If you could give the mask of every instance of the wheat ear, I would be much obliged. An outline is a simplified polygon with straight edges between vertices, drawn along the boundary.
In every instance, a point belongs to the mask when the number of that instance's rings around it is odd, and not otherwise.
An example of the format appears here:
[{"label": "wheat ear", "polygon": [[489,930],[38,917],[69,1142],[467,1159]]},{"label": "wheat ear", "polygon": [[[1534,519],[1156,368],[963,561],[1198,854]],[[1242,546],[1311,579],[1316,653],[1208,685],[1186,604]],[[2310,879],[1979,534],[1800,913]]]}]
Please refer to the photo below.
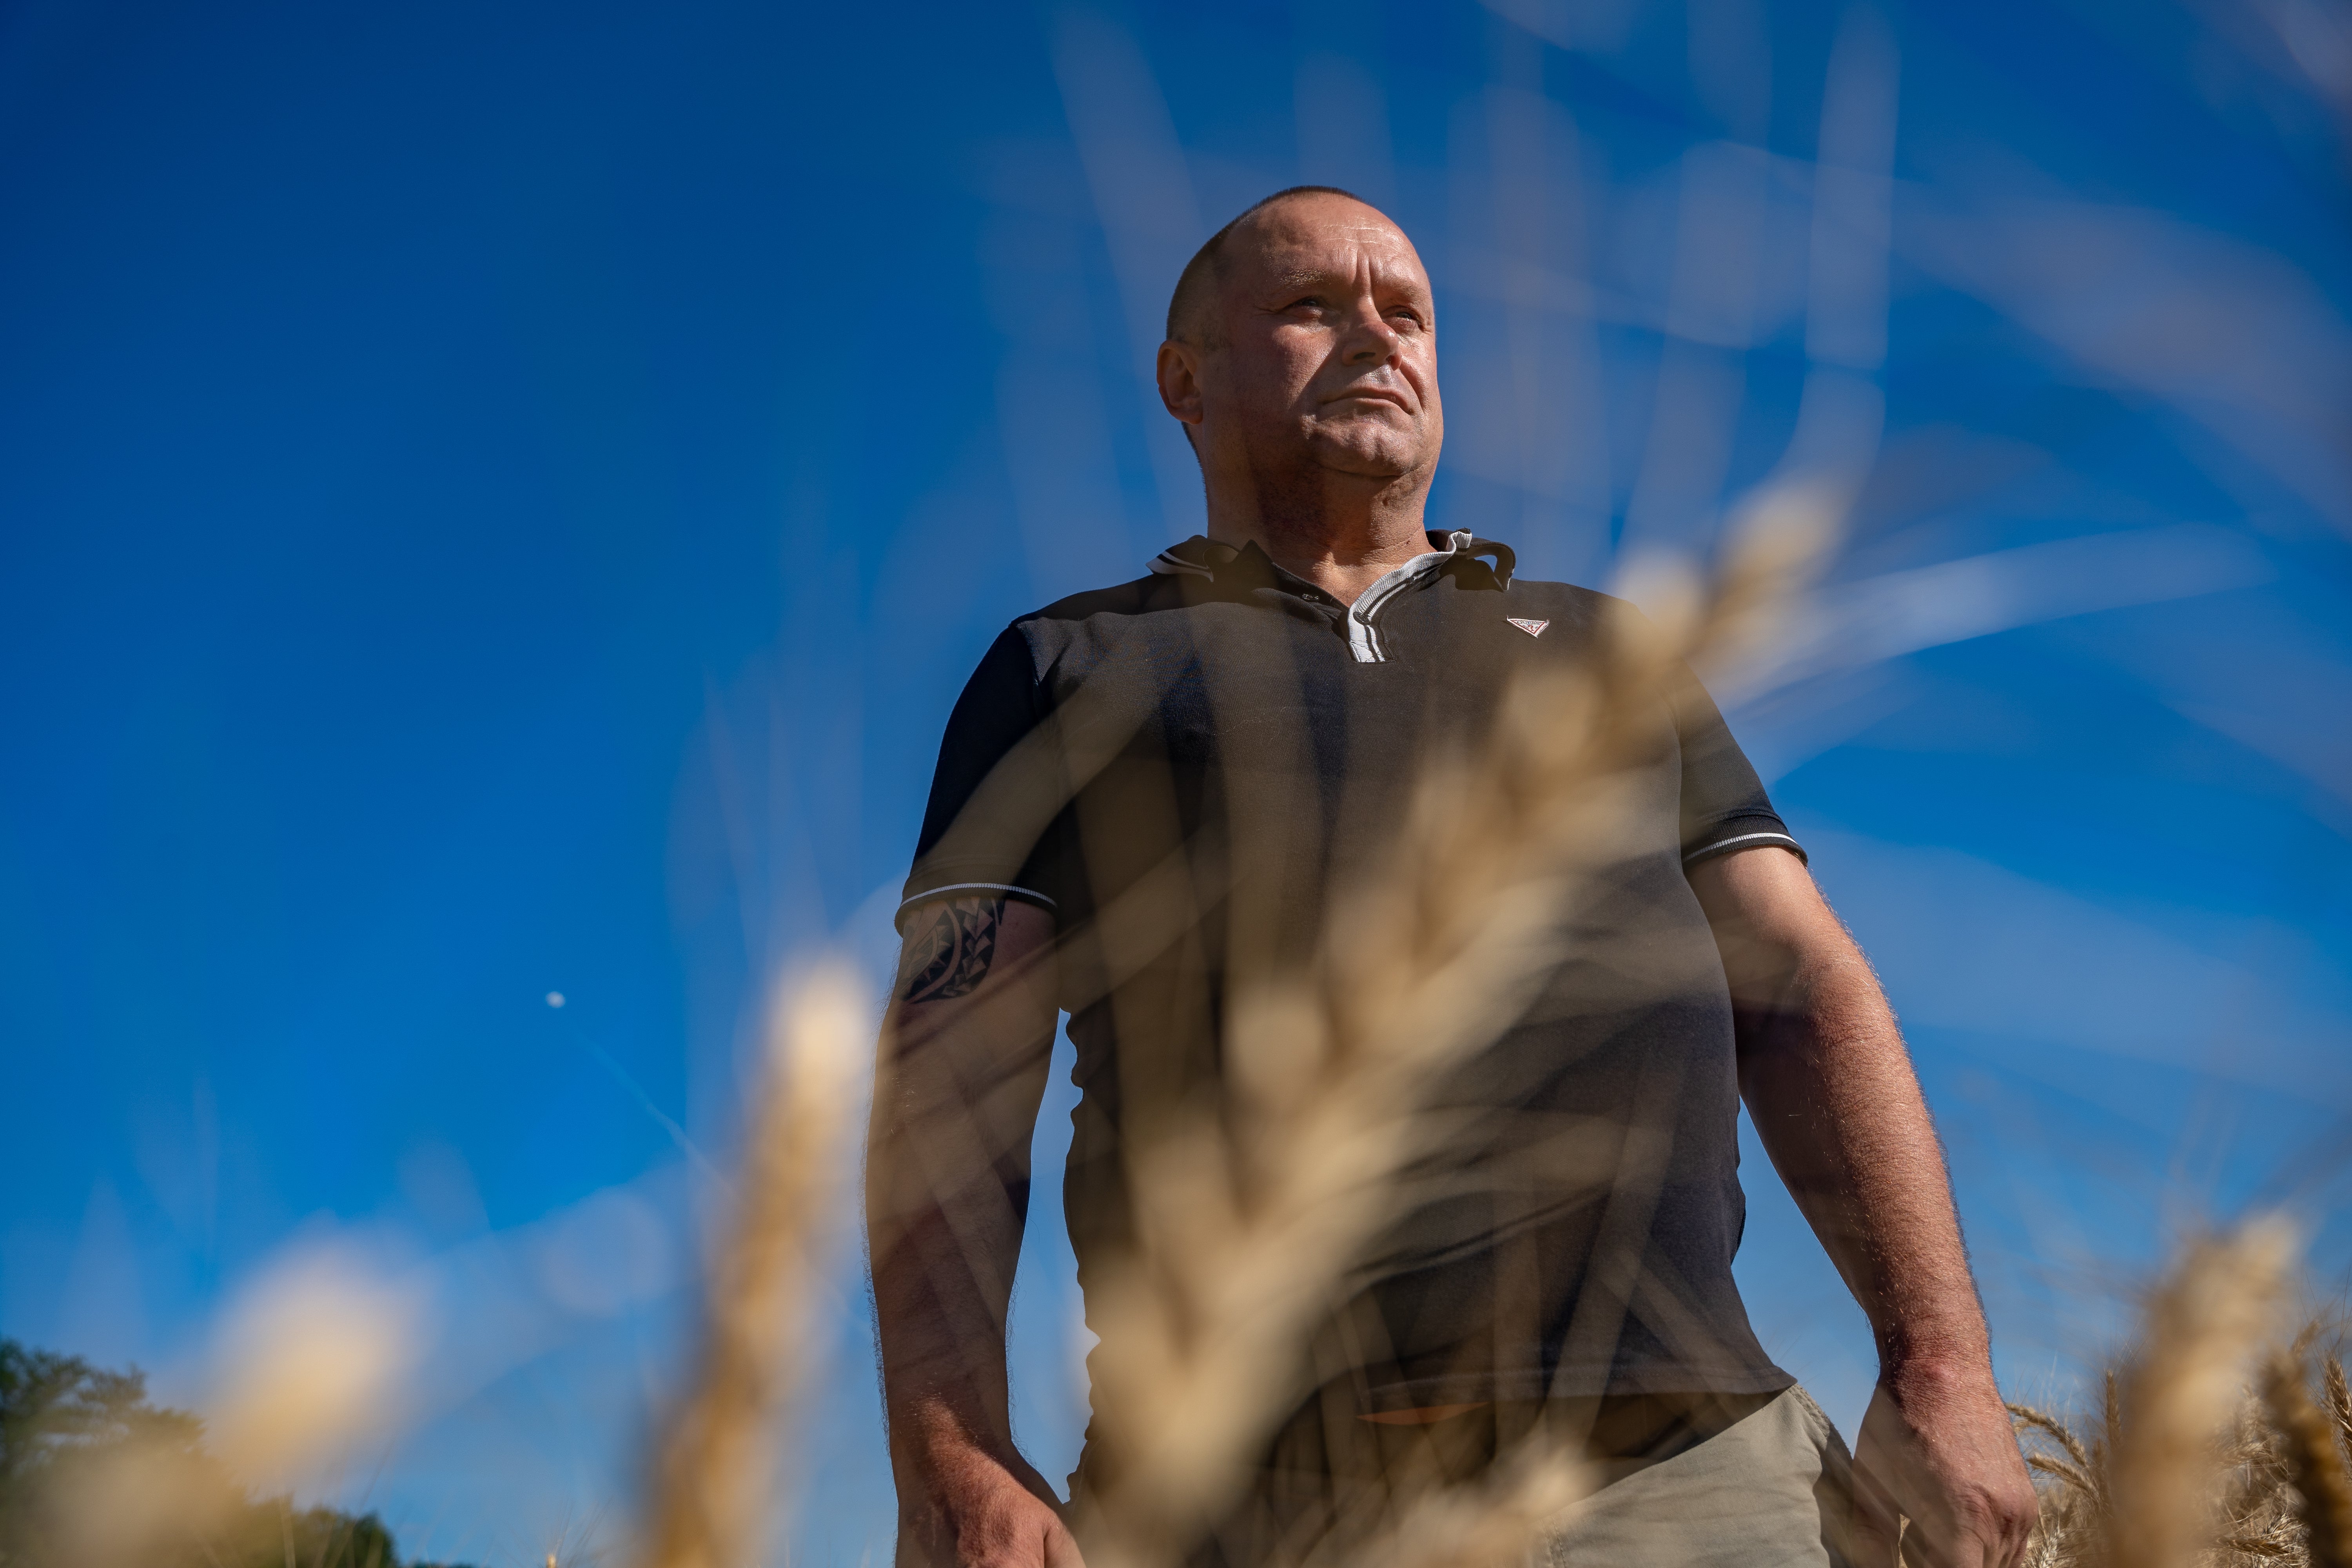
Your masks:
[{"label": "wheat ear", "polygon": [[2121,1379],[2116,1399],[2122,1418],[2111,1455],[2111,1561],[2135,1568],[2191,1568],[2214,1540],[2215,1443],[2241,1405],[2245,1363],[2256,1346],[2270,1335],[2294,1243],[2284,1220],[2256,1220],[2229,1238],[2199,1242],[2150,1301],[2142,1342]]},{"label": "wheat ear", "polygon": [[2313,1568],[2352,1568],[2352,1479],[2347,1476],[2345,1461],[2328,1419],[2314,1403],[2305,1385],[2303,1363],[2289,1352],[2270,1357],[2263,1370],[2261,1395],[2278,1438],[2288,1479],[2299,1498],[2299,1512],[2307,1533],[2307,1550]]},{"label": "wheat ear", "polygon": [[2339,1357],[2331,1353],[2323,1359],[2323,1384],[2327,1408],[2336,1441],[2347,1458],[2352,1460],[2352,1388],[2348,1388],[2344,1366]]},{"label": "wheat ear", "polygon": [[868,1022],[856,981],[845,966],[824,966],[782,994],[770,1014],[761,1084],[747,1131],[737,1207],[712,1273],[696,1379],[668,1424],[658,1455],[643,1558],[646,1568],[746,1568],[760,1558],[766,1526],[776,1424],[804,1362],[824,1245],[852,1127],[853,1067]]},{"label": "wheat ear", "polygon": [[1686,660],[1703,666],[1748,657],[1774,635],[1798,586],[1832,536],[1833,519],[1790,512],[1742,541],[1712,594],[1696,592],[1651,621],[1628,613],[1612,620],[1598,668],[1536,673],[1513,684],[1481,756],[1441,759],[1423,773],[1388,864],[1339,903],[1305,972],[1239,976],[1227,1018],[1233,1092],[1223,1104],[1166,1118],[1133,1152],[1134,1255],[1088,1289],[1102,1340],[1089,1361],[1104,1465],[1079,1521],[1091,1562],[1137,1568],[1171,1561],[1240,1487],[1243,1458],[1300,1390],[1288,1380],[1313,1319],[1328,1308],[1361,1247],[1397,1208],[1409,1166],[1441,1131],[1425,1098],[1444,1071],[1506,1029],[1558,953],[1557,921],[1621,822],[1622,781],[1654,745],[1657,718]]}]

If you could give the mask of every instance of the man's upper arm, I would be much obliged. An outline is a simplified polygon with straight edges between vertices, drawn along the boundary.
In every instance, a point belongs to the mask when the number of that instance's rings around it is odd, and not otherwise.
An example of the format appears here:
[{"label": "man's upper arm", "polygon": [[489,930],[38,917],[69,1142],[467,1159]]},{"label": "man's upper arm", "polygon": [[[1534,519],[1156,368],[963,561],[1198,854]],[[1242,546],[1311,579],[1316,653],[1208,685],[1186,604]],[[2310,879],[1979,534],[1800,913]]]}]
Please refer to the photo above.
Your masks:
[{"label": "man's upper arm", "polygon": [[1802,952],[1822,940],[1844,935],[1810,878],[1805,852],[1777,813],[1759,776],[1735,741],[1719,710],[1695,675],[1686,671],[1673,698],[1681,763],[1680,837],[1683,867],[1715,935],[1735,1002],[1743,1011],[1777,1005]]},{"label": "man's upper arm", "polygon": [[1782,847],[1761,847],[1722,853],[1691,865],[1688,879],[1714,932],[1736,1005],[1745,1008],[1775,1005],[1800,962],[1825,943],[1850,945],[1850,940],[1819,891],[1805,864]]},{"label": "man's upper arm", "polygon": [[901,1226],[945,1212],[958,1231],[1015,1236],[1025,1211],[1029,1150],[1058,1016],[1052,973],[1053,921],[1041,908],[1005,898],[964,896],[928,900],[902,914],[908,931],[884,1032],[875,1100],[868,1199],[877,1258],[887,1250]]},{"label": "man's upper arm", "polygon": [[[901,1008],[923,1008],[979,997],[993,975],[999,983],[1035,986],[1050,956],[1055,934],[1053,917],[1040,906],[1001,893],[920,897],[902,907],[899,919],[903,932],[900,965],[892,1002]],[[1046,985],[1043,999],[1051,1000],[1051,987]]]},{"label": "man's upper arm", "polygon": [[898,1109],[920,1117],[954,1117],[965,1110],[993,1121],[1001,1116],[992,1102],[1003,1091],[1031,1101],[1025,1115],[1031,1119],[1058,1016],[1052,964],[1055,931],[1051,916],[1036,906],[999,895],[929,899],[903,913],[907,929],[885,1041],[895,1086],[910,1096]]}]

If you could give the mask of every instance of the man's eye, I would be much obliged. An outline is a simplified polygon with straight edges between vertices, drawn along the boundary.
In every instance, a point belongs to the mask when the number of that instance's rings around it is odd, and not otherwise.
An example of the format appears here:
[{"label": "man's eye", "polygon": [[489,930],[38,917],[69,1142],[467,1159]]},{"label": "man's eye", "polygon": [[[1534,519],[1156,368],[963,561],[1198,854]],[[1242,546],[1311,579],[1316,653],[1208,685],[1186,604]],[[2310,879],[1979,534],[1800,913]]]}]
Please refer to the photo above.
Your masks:
[{"label": "man's eye", "polygon": [[1320,309],[1326,301],[1319,296],[1307,296],[1294,301],[1289,309],[1312,308]]}]

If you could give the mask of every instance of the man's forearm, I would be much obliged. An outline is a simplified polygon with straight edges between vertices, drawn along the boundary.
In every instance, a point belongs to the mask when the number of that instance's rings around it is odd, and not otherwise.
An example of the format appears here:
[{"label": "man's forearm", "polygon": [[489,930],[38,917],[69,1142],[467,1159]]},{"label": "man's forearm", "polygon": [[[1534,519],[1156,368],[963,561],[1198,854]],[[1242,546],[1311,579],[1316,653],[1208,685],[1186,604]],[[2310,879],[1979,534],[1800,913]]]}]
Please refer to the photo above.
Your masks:
[{"label": "man's forearm", "polygon": [[1766,1151],[1872,1324],[1882,1363],[1954,1358],[1979,1366],[1987,1356],[1986,1331],[1957,1220],[1940,1146],[1891,1011],[1866,963],[1842,933],[1797,957],[1780,996],[1761,1006],[1753,998],[1738,1008],[1743,1093]]},{"label": "man's forearm", "polygon": [[[994,1193],[966,1193],[960,1201],[918,1203],[875,1226],[874,1288],[887,1412],[894,1442],[914,1454],[950,1442],[1009,1451],[1010,1440],[1004,1335],[1011,1279],[1023,1235],[1013,1195],[999,1185]],[[901,1144],[887,1152],[877,1144],[870,1173],[922,1164],[921,1155]]]},{"label": "man's forearm", "polygon": [[1025,1222],[1031,1140],[1056,1019],[1045,967],[1051,924],[1033,907],[968,899],[919,910],[885,1030],[869,1144],[867,1212],[878,1332],[893,1455],[910,1502],[939,1495],[956,1467],[990,1462],[1015,1475],[1024,1471],[1011,1442],[1004,1346],[1005,1321]]},{"label": "man's forearm", "polygon": [[[1051,1506],[1051,1488],[1016,1450],[1010,1429],[1004,1333],[1010,1283],[1021,1240],[1020,1205],[1001,1186],[994,1203],[946,1204],[898,1222],[891,1245],[875,1249],[875,1285],[890,1457],[898,1500],[898,1542],[894,1560],[904,1568],[930,1568],[963,1561],[958,1542],[975,1530],[985,1535],[1005,1520],[1007,1497],[1036,1499],[1026,1507]],[[1057,1527],[1049,1515],[1013,1533],[1040,1538]],[[901,1147],[900,1161],[920,1158]]]},{"label": "man's forearm", "polygon": [[1982,1365],[1987,1334],[1965,1255],[1942,1152],[1895,1017],[1869,965],[1794,858],[1775,849],[1729,858],[1693,881],[1717,926],[1734,1005],[1743,1097],[1772,1162],[1873,1325],[1882,1362],[1954,1357]]}]

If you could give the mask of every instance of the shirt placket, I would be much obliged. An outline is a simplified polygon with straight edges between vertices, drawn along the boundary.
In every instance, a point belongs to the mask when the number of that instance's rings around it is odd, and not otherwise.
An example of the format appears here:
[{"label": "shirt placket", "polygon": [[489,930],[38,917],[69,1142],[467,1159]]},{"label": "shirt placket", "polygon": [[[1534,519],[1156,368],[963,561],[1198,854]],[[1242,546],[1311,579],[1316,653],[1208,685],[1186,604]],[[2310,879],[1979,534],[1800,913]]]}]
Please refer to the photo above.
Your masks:
[{"label": "shirt placket", "polygon": [[1412,590],[1442,567],[1456,552],[1450,550],[1422,555],[1377,581],[1347,609],[1344,626],[1352,656],[1358,663],[1386,662],[1388,655],[1385,641],[1378,630],[1377,620],[1389,604]]}]

